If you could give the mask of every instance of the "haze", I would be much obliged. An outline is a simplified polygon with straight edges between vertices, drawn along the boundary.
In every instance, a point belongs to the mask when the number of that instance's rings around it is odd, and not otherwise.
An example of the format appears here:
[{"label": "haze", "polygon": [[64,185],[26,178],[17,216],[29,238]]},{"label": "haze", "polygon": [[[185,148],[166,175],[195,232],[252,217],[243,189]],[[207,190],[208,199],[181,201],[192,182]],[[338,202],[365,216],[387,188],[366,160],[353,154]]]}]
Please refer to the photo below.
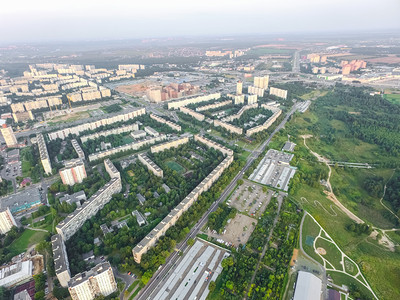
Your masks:
[{"label": "haze", "polygon": [[398,16],[400,9],[400,0],[384,0],[380,1],[370,0],[341,0],[331,1],[309,0],[305,1],[289,0],[276,2],[259,0],[242,1],[236,0],[217,0],[188,1],[178,0],[164,1],[160,0],[150,1],[103,1],[85,0],[56,1],[42,0],[34,1],[21,0],[4,2],[0,11],[0,42],[79,40],[97,40],[190,35],[224,35],[309,32],[360,31],[391,29],[400,29],[400,20]]}]

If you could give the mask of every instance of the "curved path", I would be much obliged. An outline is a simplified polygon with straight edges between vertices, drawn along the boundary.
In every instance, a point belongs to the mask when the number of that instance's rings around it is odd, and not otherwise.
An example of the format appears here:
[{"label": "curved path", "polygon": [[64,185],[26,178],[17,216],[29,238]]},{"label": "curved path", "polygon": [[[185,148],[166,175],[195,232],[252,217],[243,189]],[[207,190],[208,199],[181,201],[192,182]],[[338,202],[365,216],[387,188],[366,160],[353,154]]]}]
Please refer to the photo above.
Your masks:
[{"label": "curved path", "polygon": [[327,180],[327,184],[329,191],[325,192],[327,196],[327,198],[336,204],[346,215],[357,223],[361,224],[365,222],[344,206],[337,198],[333,191],[330,181],[330,179],[332,171],[331,166],[327,163],[329,163],[329,160],[315,152],[310,149],[306,143],[306,139],[313,136],[307,135],[302,135],[305,147],[318,159],[318,161],[322,162],[328,167],[329,171]]}]

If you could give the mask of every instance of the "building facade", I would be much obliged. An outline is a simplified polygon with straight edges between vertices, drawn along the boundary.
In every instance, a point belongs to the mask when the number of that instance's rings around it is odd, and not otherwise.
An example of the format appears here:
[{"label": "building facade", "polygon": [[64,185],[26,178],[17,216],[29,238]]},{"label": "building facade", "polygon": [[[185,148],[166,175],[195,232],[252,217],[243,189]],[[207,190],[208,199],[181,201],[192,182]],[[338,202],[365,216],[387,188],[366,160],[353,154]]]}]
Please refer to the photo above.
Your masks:
[{"label": "building facade", "polygon": [[59,173],[61,177],[63,184],[69,185],[71,186],[77,183],[81,183],[85,177],[86,178],[88,177],[87,176],[84,163],[81,159],[75,159],[65,163],[65,167],[59,170]]},{"label": "building facade", "polygon": [[1,132],[6,143],[7,147],[13,147],[17,145],[18,143],[13,131],[12,127],[9,127],[5,124],[3,124],[1,128]]},{"label": "building facade", "polygon": [[142,153],[138,155],[139,161],[143,163],[148,169],[150,171],[156,176],[163,178],[163,170],[151,160],[149,159],[145,153]]},{"label": "building facade", "polygon": [[167,142],[152,146],[151,148],[151,152],[154,153],[160,152],[171,148],[176,148],[183,144],[188,143],[189,141],[189,137],[181,137],[183,138],[178,138]]},{"label": "building facade", "polygon": [[54,234],[51,239],[53,255],[55,270],[56,275],[62,287],[67,287],[68,283],[71,278],[71,274],[69,269],[69,265],[68,258],[64,242],[62,238],[59,234]]},{"label": "building facade", "polygon": [[0,234],[5,234],[9,231],[10,231],[13,226],[17,226],[17,225],[14,218],[11,213],[10,209],[8,207],[6,208],[0,209]]},{"label": "building facade", "polygon": [[37,134],[36,139],[37,137],[37,142],[40,155],[41,162],[44,170],[46,174],[52,174],[52,169],[49,155],[48,154],[47,147],[45,141],[45,140],[42,134]]}]

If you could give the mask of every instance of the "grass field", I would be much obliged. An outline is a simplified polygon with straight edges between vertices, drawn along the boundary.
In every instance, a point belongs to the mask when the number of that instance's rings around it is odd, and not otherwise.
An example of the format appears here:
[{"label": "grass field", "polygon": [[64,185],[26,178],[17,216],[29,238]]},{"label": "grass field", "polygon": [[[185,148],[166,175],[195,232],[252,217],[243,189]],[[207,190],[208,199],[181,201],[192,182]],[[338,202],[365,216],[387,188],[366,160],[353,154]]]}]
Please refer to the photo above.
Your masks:
[{"label": "grass field", "polygon": [[319,238],[318,238],[316,242],[315,247],[318,248],[320,247],[325,249],[326,251],[326,255],[323,255],[324,258],[329,261],[329,262],[334,268],[338,270],[342,270],[343,268],[340,262],[341,262],[342,255],[339,249],[332,243],[323,239]]},{"label": "grass field", "polygon": [[302,242],[303,248],[306,252],[309,255],[313,258],[318,262],[322,264],[324,264],[322,260],[314,250],[313,246],[313,242],[314,240],[318,235],[320,230],[319,226],[315,223],[311,217],[307,215],[304,220],[303,227]]},{"label": "grass field", "polygon": [[174,161],[170,160],[165,163],[170,169],[171,169],[178,172],[179,173],[183,173],[185,170],[185,168],[181,166],[181,165]]},{"label": "grass field", "polygon": [[11,251],[15,252],[17,254],[25,252],[28,248],[30,246],[39,242],[43,240],[48,233],[26,229],[19,238],[12,243],[9,247]]},{"label": "grass field", "polygon": [[384,98],[394,104],[400,105],[400,94],[386,94],[385,93]]},{"label": "grass field", "polygon": [[365,300],[370,299],[374,299],[373,296],[367,288],[361,284],[356,280],[350,276],[346,275],[346,274],[334,271],[329,271],[327,272],[333,280],[334,283],[341,286],[342,285],[347,285],[345,286],[353,285],[357,286],[357,287],[361,292],[362,297],[361,299]]}]

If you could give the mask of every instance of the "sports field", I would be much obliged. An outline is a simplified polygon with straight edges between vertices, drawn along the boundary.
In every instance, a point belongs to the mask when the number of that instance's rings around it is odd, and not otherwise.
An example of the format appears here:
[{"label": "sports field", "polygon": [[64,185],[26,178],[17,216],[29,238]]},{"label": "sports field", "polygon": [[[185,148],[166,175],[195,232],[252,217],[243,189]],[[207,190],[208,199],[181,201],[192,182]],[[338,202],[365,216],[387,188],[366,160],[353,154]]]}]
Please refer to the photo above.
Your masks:
[{"label": "sports field", "polygon": [[386,94],[385,93],[384,98],[394,104],[400,105],[400,94]]},{"label": "sports field", "polygon": [[181,166],[181,165],[174,161],[170,161],[172,160],[168,161],[167,160],[166,164],[169,168],[173,170],[179,172],[177,173],[181,173],[185,171],[185,168]]}]

